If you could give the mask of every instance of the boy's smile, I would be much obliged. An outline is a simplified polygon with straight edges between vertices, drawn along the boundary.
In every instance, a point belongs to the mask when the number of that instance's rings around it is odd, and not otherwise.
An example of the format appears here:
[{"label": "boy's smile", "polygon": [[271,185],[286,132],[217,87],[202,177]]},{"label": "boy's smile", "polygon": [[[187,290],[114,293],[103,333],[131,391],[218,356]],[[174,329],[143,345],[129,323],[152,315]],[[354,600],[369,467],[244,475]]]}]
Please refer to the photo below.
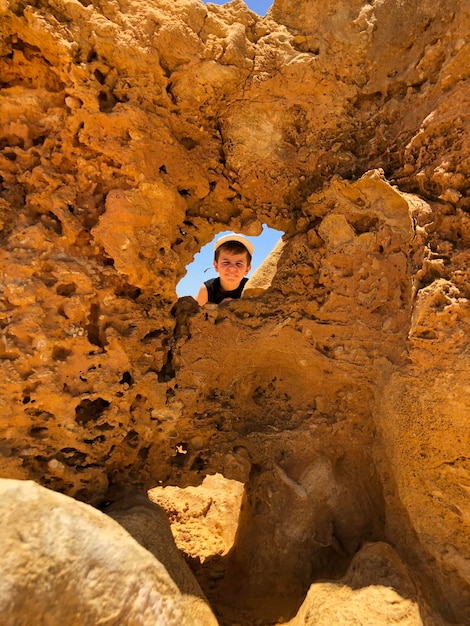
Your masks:
[{"label": "boy's smile", "polygon": [[214,266],[220,277],[221,286],[224,291],[230,291],[236,289],[245,275],[250,271],[251,265],[247,264],[247,253],[234,253],[227,251],[221,250],[218,261],[214,261]]}]

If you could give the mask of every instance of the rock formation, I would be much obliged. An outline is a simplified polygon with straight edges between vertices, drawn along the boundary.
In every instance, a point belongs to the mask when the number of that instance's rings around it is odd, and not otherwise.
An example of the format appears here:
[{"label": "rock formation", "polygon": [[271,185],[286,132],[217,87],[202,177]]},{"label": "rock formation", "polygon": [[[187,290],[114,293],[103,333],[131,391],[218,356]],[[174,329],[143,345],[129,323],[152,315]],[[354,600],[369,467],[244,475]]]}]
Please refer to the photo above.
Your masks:
[{"label": "rock formation", "polygon": [[[161,531],[158,554],[183,586],[179,589],[162,564],[150,552],[143,548],[115,521],[90,506],[44,488],[32,482],[1,479],[2,514],[0,520],[3,548],[2,577],[0,584],[0,605],[3,625],[10,626],[77,624],[92,626],[98,623],[135,626],[150,624],[162,626],[216,626],[217,622],[211,611],[199,594],[196,582],[191,583],[189,569],[186,574],[179,561],[181,554],[177,551],[171,536],[164,531],[154,504],[152,513],[143,514],[141,518],[151,529],[150,516]],[[137,505],[126,510],[121,509],[117,518],[128,523],[142,506]]]},{"label": "rock formation", "polygon": [[[268,604],[274,572],[279,572],[275,588],[288,590],[289,618],[293,616],[313,580],[344,576],[353,556],[368,542],[390,543],[411,573],[420,599],[431,606],[435,622],[470,623],[469,514],[469,325],[470,21],[468,0],[333,0],[276,0],[264,19],[237,0],[220,6],[195,0],[0,0],[0,64],[1,388],[0,476],[29,480],[94,505],[158,485],[193,486],[217,472],[247,484],[236,542],[228,561],[227,581],[243,571],[244,604]],[[256,237],[264,224],[285,232],[270,286],[230,305],[198,307],[191,297],[176,299],[176,285],[199,249],[224,229]]]}]

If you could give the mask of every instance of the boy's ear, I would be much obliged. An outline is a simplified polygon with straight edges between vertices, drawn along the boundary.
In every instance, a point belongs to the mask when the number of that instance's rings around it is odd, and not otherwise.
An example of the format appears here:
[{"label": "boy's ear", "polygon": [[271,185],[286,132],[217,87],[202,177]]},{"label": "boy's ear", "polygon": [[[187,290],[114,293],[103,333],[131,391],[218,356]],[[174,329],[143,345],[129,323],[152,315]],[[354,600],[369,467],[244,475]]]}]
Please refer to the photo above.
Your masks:
[{"label": "boy's ear", "polygon": [[251,269],[251,263],[247,268],[245,274],[246,275]]},{"label": "boy's ear", "polygon": [[214,258],[213,263],[213,265],[217,272],[218,270],[218,263]]}]

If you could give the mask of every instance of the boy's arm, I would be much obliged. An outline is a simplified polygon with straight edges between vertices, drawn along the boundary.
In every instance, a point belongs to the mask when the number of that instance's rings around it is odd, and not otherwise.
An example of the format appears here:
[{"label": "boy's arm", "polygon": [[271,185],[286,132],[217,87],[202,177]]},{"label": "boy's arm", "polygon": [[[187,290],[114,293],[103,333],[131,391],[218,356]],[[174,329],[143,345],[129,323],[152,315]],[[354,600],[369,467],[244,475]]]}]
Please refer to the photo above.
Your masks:
[{"label": "boy's arm", "polygon": [[208,291],[206,285],[203,284],[200,288],[196,299],[199,305],[200,306],[201,306],[205,305],[208,301]]}]

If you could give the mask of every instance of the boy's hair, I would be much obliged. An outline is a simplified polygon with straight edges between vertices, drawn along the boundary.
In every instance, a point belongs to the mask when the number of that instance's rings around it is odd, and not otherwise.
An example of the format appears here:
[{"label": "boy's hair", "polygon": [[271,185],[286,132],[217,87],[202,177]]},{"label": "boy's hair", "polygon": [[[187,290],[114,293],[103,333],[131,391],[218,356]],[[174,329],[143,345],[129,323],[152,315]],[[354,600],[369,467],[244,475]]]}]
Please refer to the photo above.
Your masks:
[{"label": "boy's hair", "polygon": [[252,256],[246,247],[241,243],[234,240],[230,240],[223,243],[215,250],[214,255],[214,259],[217,263],[221,249],[235,254],[240,254],[245,252],[247,256],[247,264],[250,265],[252,260]]}]

